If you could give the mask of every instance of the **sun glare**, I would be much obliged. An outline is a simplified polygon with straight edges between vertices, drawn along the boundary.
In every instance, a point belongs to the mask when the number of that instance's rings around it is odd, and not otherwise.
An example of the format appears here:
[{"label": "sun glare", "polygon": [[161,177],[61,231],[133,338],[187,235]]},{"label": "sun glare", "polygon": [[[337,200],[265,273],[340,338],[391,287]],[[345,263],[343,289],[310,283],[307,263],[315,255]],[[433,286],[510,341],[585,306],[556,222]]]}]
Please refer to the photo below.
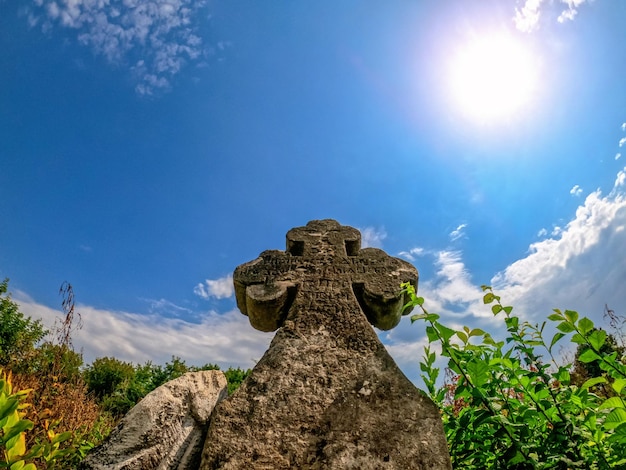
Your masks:
[{"label": "sun glare", "polygon": [[454,106],[469,119],[484,122],[510,118],[522,111],[532,98],[537,84],[537,67],[536,60],[522,44],[506,33],[477,38],[463,46],[452,58],[450,65],[450,85]]}]

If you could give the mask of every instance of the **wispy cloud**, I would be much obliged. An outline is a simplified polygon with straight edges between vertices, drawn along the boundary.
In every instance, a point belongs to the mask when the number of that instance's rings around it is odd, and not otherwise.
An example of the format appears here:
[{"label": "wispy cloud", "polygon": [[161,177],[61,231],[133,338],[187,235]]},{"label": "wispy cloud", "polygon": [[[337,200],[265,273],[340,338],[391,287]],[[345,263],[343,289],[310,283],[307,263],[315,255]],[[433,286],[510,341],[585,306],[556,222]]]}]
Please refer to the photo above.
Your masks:
[{"label": "wispy cloud", "polygon": [[58,27],[74,30],[79,43],[89,47],[112,63],[128,65],[138,80],[135,91],[142,95],[151,95],[160,90],[169,89],[172,79],[187,63],[200,61],[211,53],[198,33],[199,21],[208,17],[199,13],[208,3],[203,0],[126,0],[119,1],[101,0],[34,0],[27,13],[30,27],[40,26],[46,33]]},{"label": "wispy cloud", "polygon": [[363,248],[369,247],[382,248],[383,240],[387,237],[387,233],[382,227],[378,229],[371,227],[367,227],[363,229],[359,229],[361,233],[361,244]]},{"label": "wispy cloud", "polygon": [[623,303],[621,286],[626,279],[626,261],[620,256],[626,243],[626,199],[623,189],[626,178],[626,168],[618,173],[613,190],[604,197],[599,190],[591,193],[577,210],[574,218],[554,237],[530,245],[528,256],[513,263],[493,278],[492,283],[505,292],[508,298],[523,305],[529,314],[535,316],[539,313],[544,313],[551,307],[567,307],[591,313],[600,311],[605,303]]},{"label": "wispy cloud", "polygon": [[451,241],[455,241],[463,236],[464,236],[464,230],[467,226],[468,225],[464,223],[462,224],[461,224],[449,234],[450,239]]},{"label": "wispy cloud", "polygon": [[573,20],[578,13],[578,9],[582,4],[586,2],[586,0],[560,0],[567,5],[567,9],[561,12],[561,13],[557,19],[558,22],[562,23],[569,20]]},{"label": "wispy cloud", "polygon": [[[571,308],[601,323],[604,305],[623,307],[623,286],[626,281],[626,260],[621,255],[626,244],[626,167],[617,173],[612,190],[605,196],[598,190],[588,195],[568,223],[555,229],[550,237],[530,244],[528,254],[495,274],[490,281],[505,304],[513,305],[517,314],[532,321],[543,321],[553,308]],[[153,361],[162,363],[177,355],[194,364],[216,362],[224,366],[249,367],[263,355],[273,335],[258,332],[250,326],[247,318],[236,310],[220,313],[214,311],[202,312],[197,323],[166,317],[156,313],[159,306],[170,306],[169,301],[155,301],[155,312],[148,315],[99,309],[82,305],[77,306],[83,317],[84,328],[75,334],[74,345],[83,350],[87,363],[97,357],[112,356],[135,362]],[[422,279],[418,293],[426,299],[426,308],[442,315],[442,323],[455,327],[465,325],[482,328],[495,333],[502,328],[502,322],[494,319],[489,308],[482,304],[481,280],[474,280],[463,260],[463,252],[450,250],[426,250],[419,248],[404,252],[421,258],[423,264],[432,255],[436,274],[430,279]],[[401,368],[413,380],[418,381],[419,374],[418,365],[425,339],[424,329],[405,319],[393,330],[378,333]],[[41,305],[19,292],[14,297],[20,304],[23,312],[35,318],[44,318],[46,324],[51,325],[60,312]],[[206,295],[219,292],[220,279],[214,284],[200,284]],[[539,235],[547,236],[545,228]]]},{"label": "wispy cloud", "polygon": [[516,26],[520,31],[527,32],[532,31],[538,27],[540,16],[540,8],[544,0],[527,0],[521,8],[516,8],[514,20]]},{"label": "wispy cloud", "polygon": [[423,248],[419,247],[415,247],[407,251],[402,251],[398,253],[398,256],[400,256],[412,262],[416,260],[416,257],[422,256],[425,254],[425,250]]},{"label": "wispy cloud", "polygon": [[581,187],[579,185],[575,185],[571,188],[570,193],[570,194],[575,196],[579,196],[581,195],[583,191]]},{"label": "wispy cloud", "polygon": [[231,297],[234,295],[233,275],[228,275],[221,278],[213,280],[206,279],[204,283],[198,284],[194,289],[195,294],[205,299],[208,299],[212,297],[218,299],[223,299]]},{"label": "wispy cloud", "polygon": [[[83,305],[77,305],[77,310],[81,312],[84,327],[74,333],[73,342],[77,350],[82,350],[85,362],[90,364],[96,357],[113,356],[121,360],[142,363],[149,361],[162,364],[168,361],[174,355],[181,357],[191,364],[217,363],[223,367],[252,367],[268,347],[272,335],[259,332],[251,327],[246,316],[235,310],[220,314],[214,311],[203,312],[200,323],[193,323],[175,318],[166,318],[158,314],[143,315],[134,313],[98,309]],[[41,305],[23,293],[17,292],[14,298],[20,305],[22,312],[34,318],[43,318],[45,325],[52,325],[61,312]]]},{"label": "wispy cloud", "polygon": [[619,160],[621,157],[622,156],[621,153],[617,153],[615,156],[615,160]]},{"label": "wispy cloud", "polygon": [[148,304],[149,308],[149,312],[152,314],[156,314],[168,317],[175,317],[180,316],[184,314],[188,314],[193,313],[191,309],[185,307],[179,306],[169,300],[163,299],[155,300],[157,299],[140,299]]},{"label": "wispy cloud", "polygon": [[[626,167],[617,173],[613,189],[606,195],[596,191],[588,195],[571,220],[562,227],[555,225],[550,237],[531,244],[527,255],[495,274],[491,280],[473,280],[463,261],[462,251],[430,250],[424,252],[435,257],[436,274],[432,279],[424,280],[419,287],[419,294],[425,298],[427,310],[442,315],[442,323],[456,327],[463,325],[482,328],[496,334],[503,331],[502,321],[494,319],[488,307],[483,305],[480,284],[490,283],[506,305],[514,305],[516,314],[533,322],[544,321],[553,308],[567,308],[576,310],[601,324],[604,305],[623,307],[623,286],[626,281],[626,260],[622,255],[626,240]],[[381,336],[406,374],[415,381],[419,376],[417,362],[421,356],[421,347],[424,343],[424,330],[405,320],[396,328]],[[548,230],[543,229],[537,234],[543,238],[548,235]]]},{"label": "wispy cloud", "polygon": [[589,0],[561,0],[557,2],[542,0],[526,0],[521,7],[515,9],[515,15],[513,19],[517,29],[524,32],[531,32],[539,28],[542,12],[548,13],[553,18],[554,11],[545,11],[554,8],[558,8],[556,21],[560,23],[573,20],[576,16],[581,5]]}]

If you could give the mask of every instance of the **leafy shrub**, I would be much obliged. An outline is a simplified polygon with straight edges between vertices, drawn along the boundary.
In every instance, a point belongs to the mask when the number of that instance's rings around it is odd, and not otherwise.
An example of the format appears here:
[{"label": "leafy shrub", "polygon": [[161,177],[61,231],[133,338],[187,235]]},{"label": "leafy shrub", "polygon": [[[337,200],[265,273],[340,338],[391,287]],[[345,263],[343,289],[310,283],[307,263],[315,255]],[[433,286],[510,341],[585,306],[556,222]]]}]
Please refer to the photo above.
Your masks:
[{"label": "leafy shrub", "polygon": [[228,384],[228,391],[229,395],[233,393],[237,390],[243,381],[247,378],[251,371],[250,369],[244,370],[239,368],[235,368],[229,367],[224,373],[226,377]]},{"label": "leafy shrub", "polygon": [[36,470],[34,464],[25,461],[33,456],[27,454],[25,431],[33,428],[33,423],[24,418],[24,408],[29,406],[23,403],[29,391],[25,390],[14,393],[12,388],[11,377],[3,373],[0,382],[0,449],[2,452],[0,459],[0,468],[8,468],[12,470]]},{"label": "leafy shrub", "polygon": [[36,343],[43,339],[47,332],[43,327],[41,320],[34,321],[19,311],[19,305],[12,300],[10,294],[7,294],[8,286],[8,279],[0,282],[0,365],[4,366],[12,364],[18,364],[26,360],[30,353],[34,350]]},{"label": "leafy shrub", "polygon": [[[503,306],[489,286],[483,286],[485,304],[491,304],[493,314],[502,318],[509,334],[503,341],[495,341],[487,331],[465,327],[458,331],[441,324],[437,315],[424,309],[424,299],[417,296],[412,285],[404,284],[411,300],[408,305],[421,308],[421,312],[411,317],[412,322],[424,320],[429,344],[420,365],[422,375],[430,396],[440,408],[454,468],[468,469],[565,469],[576,468],[597,469],[626,468],[626,365],[616,352],[601,354],[608,335],[602,330],[596,329],[589,318],[580,318],[577,312],[556,310],[547,318],[556,323],[557,332],[548,341],[544,336],[545,323],[533,325],[512,314],[512,306]],[[578,386],[571,382],[570,365],[559,365],[551,353],[555,345],[569,334],[571,342],[586,347],[579,357],[580,362],[596,364],[600,373]],[[439,348],[441,356],[447,359],[447,379],[443,386],[438,386],[439,369],[435,364]],[[601,398],[592,391],[598,384],[609,384],[615,395],[609,398]],[[544,362],[541,354],[547,354],[552,360],[552,365]]]}]

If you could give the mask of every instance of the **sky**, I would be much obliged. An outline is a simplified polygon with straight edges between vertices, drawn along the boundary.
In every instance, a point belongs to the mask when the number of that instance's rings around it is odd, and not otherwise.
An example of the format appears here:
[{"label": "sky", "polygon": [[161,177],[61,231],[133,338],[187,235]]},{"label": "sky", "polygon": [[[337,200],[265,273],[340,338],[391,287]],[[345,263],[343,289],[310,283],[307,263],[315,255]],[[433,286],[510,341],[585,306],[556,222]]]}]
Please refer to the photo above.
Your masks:
[{"label": "sky", "polygon": [[[601,324],[605,305],[626,315],[626,80],[626,4],[617,0],[477,0],[264,2],[245,0],[0,0],[0,278],[10,277],[9,287],[24,313],[52,325],[61,311],[60,285],[70,281],[84,326],[74,333],[74,345],[89,363],[98,357],[113,356],[126,361],[164,363],[174,355],[191,364],[217,363],[223,367],[252,367],[262,356],[274,334],[255,331],[235,306],[232,284],[232,270],[268,249],[284,249],[286,231],[315,219],[332,218],[361,230],[364,244],[412,262],[420,272],[419,290],[429,310],[441,314],[443,323],[502,332],[502,321],[482,305],[480,285],[489,284],[525,320],[542,323],[553,308],[573,309]],[[403,371],[416,382],[425,340],[424,325],[405,318],[397,328],[378,334]]]}]

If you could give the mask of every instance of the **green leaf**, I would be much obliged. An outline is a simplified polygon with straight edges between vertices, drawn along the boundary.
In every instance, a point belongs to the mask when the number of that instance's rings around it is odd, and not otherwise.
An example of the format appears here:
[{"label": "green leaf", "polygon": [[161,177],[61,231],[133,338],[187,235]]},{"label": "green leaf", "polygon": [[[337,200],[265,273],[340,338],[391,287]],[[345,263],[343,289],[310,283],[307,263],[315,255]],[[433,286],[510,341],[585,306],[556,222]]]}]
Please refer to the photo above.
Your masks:
[{"label": "green leaf", "polygon": [[435,323],[437,324],[435,325],[438,329],[444,341],[448,341],[456,332],[456,331],[443,325],[439,323]]},{"label": "green leaf", "polygon": [[566,322],[568,321],[562,321],[557,327],[557,329],[564,333],[569,333],[573,331],[575,331],[575,327],[570,323]]},{"label": "green leaf", "polygon": [[429,342],[434,342],[439,341],[439,338],[436,331],[435,330],[432,326],[427,326],[426,331],[426,332]]},{"label": "green leaf", "polygon": [[587,343],[587,339],[586,341],[585,337],[578,333],[575,333],[572,337],[571,341],[574,343],[579,344],[585,344]]},{"label": "green leaf", "polygon": [[491,309],[494,315],[496,315],[502,311],[503,309],[501,305],[499,304],[494,304]]},{"label": "green leaf", "polygon": [[548,316],[548,319],[554,321],[559,321],[563,320],[563,316],[559,314],[555,313]]},{"label": "green leaf", "polygon": [[579,315],[578,316],[578,312],[571,310],[565,310],[564,315],[567,320],[571,323],[576,323],[577,320]]},{"label": "green leaf", "polygon": [[425,319],[429,316],[428,315],[427,313],[424,313],[420,314],[415,314],[410,317],[411,322],[414,322],[420,320]]},{"label": "green leaf", "polygon": [[478,387],[484,384],[488,380],[488,376],[489,368],[488,364],[483,361],[477,360],[467,363],[467,370],[470,375],[472,379],[473,384]]},{"label": "green leaf", "polygon": [[0,419],[6,418],[10,415],[17,410],[19,404],[19,400],[11,398],[8,398],[4,403],[0,405]]},{"label": "green leaf", "polygon": [[[619,408],[624,409],[624,403],[621,397],[615,396],[617,397],[611,397],[606,400],[599,406],[598,410],[613,408]],[[626,408],[624,411],[626,412]]]},{"label": "green leaf", "polygon": [[[608,439],[619,442],[623,444],[626,443],[626,423],[621,423],[623,424],[619,424],[614,430],[614,434]],[[625,464],[626,463],[626,459],[623,459]]]},{"label": "green leaf", "polygon": [[482,329],[476,328],[474,329],[472,329],[469,333],[469,337],[485,335],[485,333]]},{"label": "green leaf", "polygon": [[468,337],[465,333],[461,331],[457,331],[456,334],[456,335],[463,343],[467,343],[468,341]]},{"label": "green leaf", "polygon": [[596,352],[591,349],[588,349],[579,355],[578,359],[580,362],[587,363],[600,359],[600,357]]},{"label": "green leaf", "polygon": [[596,350],[599,351],[606,339],[606,332],[603,330],[594,330],[588,337],[589,344]]},{"label": "green leaf", "polygon": [[608,414],[605,419],[604,424],[606,428],[611,429],[615,428],[625,423],[626,423],[626,409],[622,408],[616,408]]},{"label": "green leaf", "polygon": [[565,336],[565,333],[556,333],[552,339],[549,348],[547,349],[551,352],[552,349],[555,344],[561,339]]},{"label": "green leaf", "polygon": [[622,378],[618,378],[613,382],[612,387],[618,395],[619,394],[620,394],[626,385],[626,379]]},{"label": "green leaf", "polygon": [[593,386],[597,385],[598,384],[605,383],[608,381],[603,377],[596,377],[588,380],[583,383],[581,387],[583,389],[588,389]]},{"label": "green leaf", "polygon": [[513,307],[511,306],[504,306],[503,309],[507,315],[511,314],[511,313],[513,309]]},{"label": "green leaf", "polygon": [[52,444],[58,444],[66,441],[71,438],[73,434],[71,431],[67,431],[56,435],[54,437],[51,441]]},{"label": "green leaf", "polygon": [[578,326],[578,330],[579,328],[581,335],[585,335],[589,332],[594,329],[594,324],[589,318],[585,317],[584,317],[579,321]]},{"label": "green leaf", "polygon": [[495,295],[491,292],[489,292],[484,295],[483,300],[484,304],[488,304],[492,303],[495,299]]},{"label": "green leaf", "polygon": [[570,382],[571,378],[570,373],[568,369],[564,367],[561,367],[555,376],[557,380],[558,380],[563,384],[568,385]]},{"label": "green leaf", "polygon": [[33,422],[24,419],[19,421],[14,425],[8,429],[3,437],[6,442],[11,439],[15,436],[25,431],[33,428]]}]

